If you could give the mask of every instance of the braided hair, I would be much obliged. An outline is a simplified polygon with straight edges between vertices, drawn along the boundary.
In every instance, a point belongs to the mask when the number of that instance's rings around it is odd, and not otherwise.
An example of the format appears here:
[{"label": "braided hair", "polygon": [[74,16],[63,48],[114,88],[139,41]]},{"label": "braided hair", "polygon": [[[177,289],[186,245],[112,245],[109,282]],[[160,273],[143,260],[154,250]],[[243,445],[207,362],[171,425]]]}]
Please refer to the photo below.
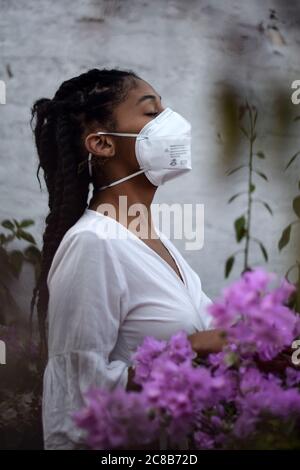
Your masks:
[{"label": "braided hair", "polygon": [[[89,186],[92,181],[89,175],[87,163],[88,159],[88,152],[84,146],[81,138],[86,127],[89,123],[96,122],[111,131],[116,129],[113,111],[114,107],[125,99],[130,88],[135,87],[135,79],[141,79],[132,70],[104,69],[92,69],[87,72],[63,82],[55,94],[53,99],[41,98],[35,101],[31,109],[31,119],[30,123],[33,133],[39,159],[37,177],[40,185],[39,174],[40,168],[43,168],[45,182],[47,187],[49,212],[45,220],[46,226],[44,231],[40,273],[33,291],[30,309],[30,323],[31,331],[35,304],[37,300],[37,312],[39,336],[40,337],[39,354],[42,364],[47,358],[48,353],[47,342],[47,315],[49,295],[47,283],[47,277],[55,253],[65,233],[80,218],[87,206],[89,190]],[[36,123],[32,125],[34,117]]]}]

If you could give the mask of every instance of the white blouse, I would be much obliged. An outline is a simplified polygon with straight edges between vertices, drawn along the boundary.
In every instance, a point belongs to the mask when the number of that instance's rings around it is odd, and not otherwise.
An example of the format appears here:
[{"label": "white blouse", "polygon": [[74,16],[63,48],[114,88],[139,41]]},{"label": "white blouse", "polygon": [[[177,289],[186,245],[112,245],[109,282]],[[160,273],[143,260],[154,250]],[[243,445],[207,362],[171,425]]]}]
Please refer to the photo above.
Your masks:
[{"label": "white blouse", "polygon": [[83,393],[91,386],[99,386],[111,390],[118,385],[126,388],[128,377],[128,367],[133,364],[131,356],[146,335],[165,341],[181,329],[189,334],[211,328],[211,318],[205,308],[212,302],[202,289],[200,278],[185,260],[172,242],[155,226],[156,232],[175,261],[184,283],[167,262],[137,236],[116,220],[90,209],[86,209],[83,215],[65,234],[55,254],[48,274],[49,302],[48,312],[49,330],[48,340],[49,358],[44,372],[42,410],[45,449],[72,449],[81,444],[84,432],[76,427],[69,414],[84,406]]}]

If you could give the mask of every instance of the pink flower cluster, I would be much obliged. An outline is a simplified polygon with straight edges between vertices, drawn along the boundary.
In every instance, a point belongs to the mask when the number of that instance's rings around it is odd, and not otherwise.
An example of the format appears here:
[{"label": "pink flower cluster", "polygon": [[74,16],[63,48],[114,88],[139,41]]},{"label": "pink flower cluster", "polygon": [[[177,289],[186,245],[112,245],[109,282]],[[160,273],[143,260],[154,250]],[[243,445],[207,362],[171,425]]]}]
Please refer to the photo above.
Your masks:
[{"label": "pink flower cluster", "polygon": [[227,332],[229,341],[238,345],[240,354],[257,352],[260,358],[264,360],[270,360],[286,347],[291,345],[294,338],[300,334],[300,326],[299,317],[285,305],[296,287],[283,279],[280,285],[270,289],[269,284],[276,276],[272,273],[268,273],[258,267],[255,271],[245,272],[242,278],[224,290],[222,299],[207,307],[214,318],[214,327],[223,329]]},{"label": "pink flower cluster", "polygon": [[289,423],[290,432],[299,429],[300,415],[300,371],[287,366],[283,373],[261,371],[258,360],[267,363],[290,345],[300,332],[299,316],[285,305],[295,288],[286,281],[275,287],[268,286],[275,276],[260,269],[244,273],[240,280],[224,290],[222,297],[208,308],[214,319],[215,327],[223,329],[227,333],[228,345],[219,353],[209,355],[205,364],[200,365],[195,362],[196,356],[185,331],[180,331],[167,341],[159,341],[151,337],[146,337],[133,356],[136,373],[134,381],[142,387],[140,392],[126,391],[121,388],[110,391],[96,389],[87,392],[87,405],[74,415],[75,423],[86,431],[88,445],[95,449],[127,448],[135,444],[142,445],[154,441],[162,430],[167,438],[169,448],[173,449],[186,439],[195,449],[224,448],[233,448],[241,441],[254,436],[263,429],[265,433],[270,433],[274,427],[274,420],[278,423]]}]

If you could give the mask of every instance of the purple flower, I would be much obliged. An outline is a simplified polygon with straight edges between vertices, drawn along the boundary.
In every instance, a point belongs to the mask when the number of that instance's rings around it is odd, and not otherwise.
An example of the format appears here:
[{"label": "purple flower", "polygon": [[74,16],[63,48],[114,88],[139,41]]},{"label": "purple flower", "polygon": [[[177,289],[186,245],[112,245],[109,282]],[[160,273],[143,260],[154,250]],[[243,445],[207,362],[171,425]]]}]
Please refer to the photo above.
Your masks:
[{"label": "purple flower", "polygon": [[300,371],[287,367],[285,371],[272,374],[264,372],[259,367],[257,357],[262,361],[271,361],[284,349],[291,344],[300,331],[299,316],[285,305],[295,288],[284,279],[279,285],[269,286],[276,276],[259,268],[246,273],[236,282],[224,289],[222,298],[208,307],[214,318],[215,327],[225,330],[229,341],[222,351],[208,356],[204,365],[195,365],[193,360],[196,356],[185,331],[179,331],[167,341],[160,341],[152,337],[146,337],[133,356],[136,382],[142,386],[140,392],[129,392],[119,388],[109,392],[104,390],[91,390],[86,394],[86,406],[74,415],[75,422],[86,431],[88,445],[95,449],[125,448],[134,444],[146,444],[156,439],[163,428],[171,448],[192,435],[197,449],[229,448],[231,444],[253,437],[258,429],[268,433],[272,428],[272,422],[276,421],[283,426],[289,420],[300,423]]},{"label": "purple flower", "polygon": [[161,353],[165,350],[167,345],[166,341],[159,341],[152,337],[145,337],[143,343],[137,347],[136,352],[132,355],[132,359],[135,364],[135,382],[140,385],[147,381],[152,369],[154,363],[156,358],[160,357]]},{"label": "purple flower", "polygon": [[286,384],[288,387],[292,387],[300,384],[300,370],[297,370],[291,367],[287,367],[286,372]]},{"label": "purple flower", "polygon": [[223,329],[227,332],[228,340],[238,346],[241,355],[252,355],[257,353],[262,360],[269,360],[273,358],[286,347],[290,345],[299,330],[300,324],[299,318],[284,304],[295,288],[284,279],[279,287],[275,287],[271,290],[267,289],[269,282],[274,279],[274,274],[267,273],[259,268],[255,270],[244,273],[242,278],[224,290],[222,299],[208,307],[209,311],[213,315],[215,327]]},{"label": "purple flower", "polygon": [[240,393],[236,398],[236,403],[238,411],[238,417],[235,425],[234,432],[236,436],[243,437],[250,435],[257,424],[262,421],[266,414],[277,418],[286,419],[291,416],[300,418],[300,395],[298,390],[292,388],[288,389],[284,389],[283,384],[281,379],[272,374],[264,374],[252,367],[243,372],[240,382]]},{"label": "purple flower", "polygon": [[182,330],[172,336],[169,341],[159,341],[152,337],[146,337],[141,345],[139,345],[136,351],[132,356],[132,358],[135,363],[135,381],[142,386],[150,377],[152,369],[155,369],[156,360],[163,361],[167,361],[169,360],[178,365],[185,362],[189,362],[198,355],[193,350],[190,342],[187,338],[186,332]]},{"label": "purple flower", "polygon": [[87,443],[91,448],[101,450],[132,446],[133,443],[146,444],[155,440],[159,429],[157,420],[152,419],[151,409],[146,399],[145,395],[135,392],[127,392],[123,389],[119,387],[112,391],[91,389],[85,394],[86,406],[82,409],[73,414],[73,418],[77,425],[86,431],[87,435],[86,439]]},{"label": "purple flower", "polygon": [[208,449],[206,450],[212,449],[216,446],[215,445],[214,437],[211,435],[201,431],[197,431],[194,435],[194,441],[197,449]]}]

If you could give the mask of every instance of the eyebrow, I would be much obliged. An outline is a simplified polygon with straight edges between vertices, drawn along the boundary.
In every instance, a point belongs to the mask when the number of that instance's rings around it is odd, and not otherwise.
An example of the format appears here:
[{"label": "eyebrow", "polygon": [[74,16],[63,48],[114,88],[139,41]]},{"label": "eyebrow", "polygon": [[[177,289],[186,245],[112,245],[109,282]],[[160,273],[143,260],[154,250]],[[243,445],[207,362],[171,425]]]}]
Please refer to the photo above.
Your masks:
[{"label": "eyebrow", "polygon": [[[143,101],[147,99],[157,100],[156,99],[158,98],[154,95],[145,95],[140,98],[138,100],[136,104],[137,105]],[[163,98],[159,95],[160,100]]]}]

